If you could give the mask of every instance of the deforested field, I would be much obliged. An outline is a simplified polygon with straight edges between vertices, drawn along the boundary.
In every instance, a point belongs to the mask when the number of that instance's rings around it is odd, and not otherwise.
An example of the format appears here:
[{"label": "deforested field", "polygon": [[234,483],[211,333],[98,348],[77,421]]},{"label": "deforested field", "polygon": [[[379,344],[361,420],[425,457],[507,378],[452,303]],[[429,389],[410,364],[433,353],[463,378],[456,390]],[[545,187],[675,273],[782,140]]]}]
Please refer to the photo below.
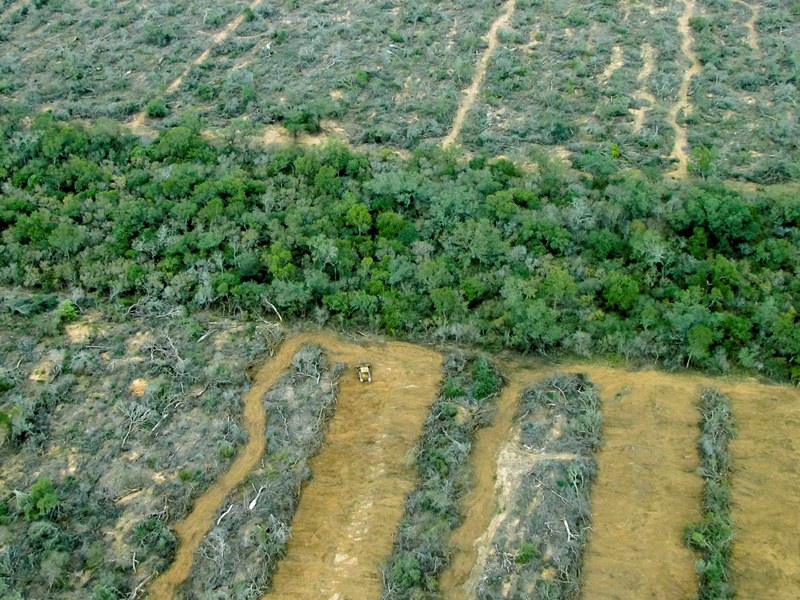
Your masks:
[{"label": "deforested field", "polygon": [[[800,195],[800,5],[794,0],[420,0],[268,0],[234,1],[0,0],[0,600],[312,600],[483,600],[796,599],[800,588],[797,505],[800,494]],[[372,380],[360,382],[356,369],[369,365]]]}]

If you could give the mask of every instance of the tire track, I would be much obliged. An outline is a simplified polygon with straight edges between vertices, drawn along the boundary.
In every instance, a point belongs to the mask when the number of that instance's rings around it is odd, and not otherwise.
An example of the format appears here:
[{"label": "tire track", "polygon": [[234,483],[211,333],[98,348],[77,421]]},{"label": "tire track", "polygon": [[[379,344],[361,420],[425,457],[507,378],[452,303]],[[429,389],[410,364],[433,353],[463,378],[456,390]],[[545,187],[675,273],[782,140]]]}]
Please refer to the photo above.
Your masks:
[{"label": "tire track", "polygon": [[641,100],[648,104],[636,109],[629,109],[634,116],[633,131],[638,133],[642,130],[647,112],[655,105],[656,99],[647,89],[647,81],[654,70],[655,60],[655,53],[653,47],[649,44],[645,43],[642,48],[642,52],[643,66],[637,78],[640,87],[634,95]]},{"label": "tire track", "polygon": [[484,81],[489,62],[498,44],[497,33],[500,27],[507,26],[516,8],[516,0],[507,0],[503,7],[503,13],[494,21],[487,35],[487,41],[488,45],[477,65],[471,84],[467,89],[458,109],[450,132],[443,138],[441,145],[446,148],[454,143],[462,130],[467,114],[473,105]]},{"label": "tire track", "polygon": [[678,27],[683,39],[681,47],[683,54],[691,61],[691,65],[684,73],[678,92],[678,100],[669,111],[668,121],[675,133],[675,139],[671,158],[677,161],[676,168],[667,175],[676,178],[685,178],[688,174],[688,155],[686,150],[688,142],[686,127],[678,124],[677,120],[680,113],[690,110],[689,95],[689,87],[692,78],[702,70],[702,66],[692,48],[692,36],[689,22],[694,14],[696,6],[695,0],[684,0],[684,10],[678,21]]}]

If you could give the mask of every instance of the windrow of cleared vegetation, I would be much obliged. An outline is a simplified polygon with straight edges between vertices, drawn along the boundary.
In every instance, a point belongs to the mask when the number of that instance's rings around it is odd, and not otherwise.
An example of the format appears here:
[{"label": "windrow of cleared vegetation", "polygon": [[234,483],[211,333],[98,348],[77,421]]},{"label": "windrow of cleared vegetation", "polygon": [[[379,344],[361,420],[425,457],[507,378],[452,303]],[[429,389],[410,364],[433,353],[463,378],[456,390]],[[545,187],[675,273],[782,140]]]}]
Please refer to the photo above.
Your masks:
[{"label": "windrow of cleared vegetation", "polygon": [[596,454],[602,442],[602,417],[599,395],[586,376],[555,374],[523,392],[516,420],[519,427],[518,433],[501,454],[498,464],[499,493],[504,501],[490,526],[491,546],[477,567],[482,569],[477,585],[477,598],[488,600],[524,596],[557,599],[575,599],[580,592],[583,549],[589,535],[591,519],[590,488],[597,472]]},{"label": "windrow of cleared vegetation", "polygon": [[444,380],[439,396],[432,406],[415,450],[415,463],[419,479],[416,487],[406,498],[404,517],[398,527],[393,552],[382,568],[384,589],[381,597],[385,600],[418,598],[422,595],[439,597],[439,576],[447,565],[451,553],[448,543],[452,530],[463,521],[459,502],[470,487],[471,473],[469,461],[476,431],[492,423],[494,402],[502,384],[502,377],[485,356],[466,356],[460,352],[453,352],[444,361]]},{"label": "windrow of cleared vegetation", "polygon": [[285,555],[287,542],[291,535],[292,521],[300,499],[301,488],[312,476],[308,460],[321,449],[328,420],[334,414],[338,388],[337,381],[343,369],[342,363],[330,366],[320,346],[308,345],[296,352],[287,371],[265,395],[263,401],[267,416],[265,435],[267,452],[256,468],[239,487],[228,496],[216,522],[198,547],[189,577],[180,590],[181,597],[188,599],[231,598],[249,599],[258,598],[267,590],[278,561]]},{"label": "windrow of cleared vegetation", "polygon": [[732,555],[735,530],[731,513],[731,481],[732,473],[729,443],[735,436],[735,421],[728,397],[718,390],[709,388],[703,391],[699,404],[701,419],[701,434],[698,445],[701,457],[700,473],[704,480],[702,508],[702,519],[699,523],[688,525],[685,531],[685,543],[702,555],[696,564],[699,580],[698,600],[731,600],[736,596],[730,563]]}]

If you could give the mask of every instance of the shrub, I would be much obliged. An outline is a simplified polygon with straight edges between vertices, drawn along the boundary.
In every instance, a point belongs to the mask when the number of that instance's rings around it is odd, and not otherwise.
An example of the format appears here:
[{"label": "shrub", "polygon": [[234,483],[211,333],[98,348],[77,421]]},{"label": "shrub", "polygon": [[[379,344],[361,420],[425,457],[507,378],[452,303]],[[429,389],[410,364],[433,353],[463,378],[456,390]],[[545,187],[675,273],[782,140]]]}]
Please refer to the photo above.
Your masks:
[{"label": "shrub", "polygon": [[146,106],[146,113],[149,118],[162,118],[167,116],[169,112],[166,102],[163,98],[156,98],[149,100]]}]

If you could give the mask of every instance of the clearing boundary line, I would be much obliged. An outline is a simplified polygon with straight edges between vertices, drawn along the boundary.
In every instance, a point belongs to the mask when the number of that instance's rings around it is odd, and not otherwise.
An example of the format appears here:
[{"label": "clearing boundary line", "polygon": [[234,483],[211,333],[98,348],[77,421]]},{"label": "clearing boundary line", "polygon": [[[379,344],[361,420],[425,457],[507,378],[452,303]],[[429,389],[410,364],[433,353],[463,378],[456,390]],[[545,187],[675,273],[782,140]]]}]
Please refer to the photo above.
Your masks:
[{"label": "clearing boundary line", "polygon": [[685,178],[688,173],[688,156],[686,150],[688,142],[686,127],[678,124],[677,119],[680,112],[689,109],[688,89],[693,76],[701,71],[702,66],[692,48],[692,36],[689,22],[695,11],[695,0],[684,0],[684,10],[678,21],[678,28],[682,35],[683,39],[681,47],[684,54],[691,62],[691,66],[684,72],[678,94],[678,100],[669,111],[668,120],[675,133],[675,141],[671,155],[672,159],[677,159],[678,163],[674,171],[670,172],[668,175],[675,178]]},{"label": "clearing boundary line", "polygon": [[467,114],[474,103],[480,90],[487,71],[489,61],[498,44],[497,33],[500,27],[507,25],[515,10],[516,0],[507,0],[503,8],[503,12],[493,23],[487,35],[487,41],[488,45],[477,65],[471,84],[467,89],[465,95],[460,104],[450,131],[440,144],[444,147],[450,146],[454,143],[461,131]]}]

